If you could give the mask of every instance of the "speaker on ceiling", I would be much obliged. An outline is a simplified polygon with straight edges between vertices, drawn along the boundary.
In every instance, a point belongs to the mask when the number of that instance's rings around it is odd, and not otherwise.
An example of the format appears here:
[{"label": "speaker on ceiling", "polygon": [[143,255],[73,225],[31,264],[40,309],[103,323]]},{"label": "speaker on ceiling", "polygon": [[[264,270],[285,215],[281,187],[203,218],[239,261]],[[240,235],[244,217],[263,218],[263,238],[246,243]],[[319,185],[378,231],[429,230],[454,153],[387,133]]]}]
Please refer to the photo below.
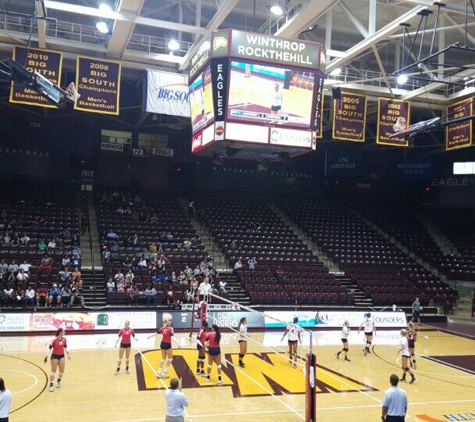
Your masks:
[{"label": "speaker on ceiling", "polygon": [[332,88],[332,93],[333,99],[337,100],[341,99],[341,89],[338,87],[334,88]]}]

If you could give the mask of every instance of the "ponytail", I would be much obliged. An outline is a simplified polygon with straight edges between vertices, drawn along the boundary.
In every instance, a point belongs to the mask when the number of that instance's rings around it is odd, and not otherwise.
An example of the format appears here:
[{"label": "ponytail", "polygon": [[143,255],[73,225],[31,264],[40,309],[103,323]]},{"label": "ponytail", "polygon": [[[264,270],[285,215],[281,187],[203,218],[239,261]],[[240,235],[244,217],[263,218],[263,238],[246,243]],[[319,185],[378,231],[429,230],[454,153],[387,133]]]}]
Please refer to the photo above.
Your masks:
[{"label": "ponytail", "polygon": [[220,343],[221,337],[221,335],[219,327],[215,324],[213,324],[212,327],[216,334],[215,337],[215,341],[218,343]]}]

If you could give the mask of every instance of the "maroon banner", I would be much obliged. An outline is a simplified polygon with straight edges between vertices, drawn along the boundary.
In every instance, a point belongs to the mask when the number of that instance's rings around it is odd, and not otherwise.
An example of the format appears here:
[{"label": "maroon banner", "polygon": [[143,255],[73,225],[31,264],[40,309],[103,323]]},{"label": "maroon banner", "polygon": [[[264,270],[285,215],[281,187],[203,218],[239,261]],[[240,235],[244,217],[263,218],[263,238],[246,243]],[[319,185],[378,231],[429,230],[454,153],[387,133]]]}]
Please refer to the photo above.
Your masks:
[{"label": "maroon banner", "polygon": [[407,128],[410,124],[410,104],[408,101],[404,101],[391,99],[379,98],[378,105],[377,135],[376,140],[376,144],[407,147],[409,142],[403,136],[391,137],[396,132],[400,130],[400,124],[403,123]]},{"label": "maroon banner", "polygon": [[367,96],[363,95],[342,92],[340,99],[334,99],[333,120],[333,138],[336,139],[355,142],[364,142],[365,138]]},{"label": "maroon banner", "polygon": [[[460,122],[447,125],[445,131],[446,143],[446,150],[458,149],[472,145],[472,119],[468,119]],[[448,123],[452,120],[462,119],[471,116],[473,112],[473,98],[470,98],[451,105],[447,107],[446,120]]]},{"label": "maroon banner", "polygon": [[[19,46],[15,46],[13,52],[13,60],[30,72],[36,72],[43,76],[60,87],[62,64],[62,53],[58,52],[35,48],[28,48]],[[57,106],[53,105],[44,97],[26,85],[12,82],[9,101],[12,103],[24,104],[49,108],[57,108]]]},{"label": "maroon banner", "polygon": [[314,125],[315,131],[315,138],[323,138],[323,120],[324,98],[324,93],[323,89],[324,85],[324,77],[321,75],[317,75],[317,82],[314,89],[315,89],[316,98],[315,117]]},{"label": "maroon banner", "polygon": [[102,60],[88,57],[78,56],[77,60],[76,79],[76,83],[77,91],[81,96],[75,104],[74,109],[79,110],[104,114],[119,115],[121,65],[119,62]]}]

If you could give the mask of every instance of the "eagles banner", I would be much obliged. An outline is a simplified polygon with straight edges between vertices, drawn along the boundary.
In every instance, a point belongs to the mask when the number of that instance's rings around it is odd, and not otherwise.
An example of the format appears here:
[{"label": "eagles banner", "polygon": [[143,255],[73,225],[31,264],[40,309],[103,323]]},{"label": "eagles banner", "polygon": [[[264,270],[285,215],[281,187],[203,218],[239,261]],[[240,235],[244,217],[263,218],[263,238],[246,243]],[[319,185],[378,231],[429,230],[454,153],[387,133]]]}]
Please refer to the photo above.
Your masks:
[{"label": "eagles banner", "polygon": [[379,98],[378,103],[377,135],[376,140],[377,144],[406,147],[408,146],[408,141],[402,136],[390,136],[399,130],[400,124],[403,123],[407,127],[409,126],[410,112],[410,104],[408,101],[404,101],[391,99]]},{"label": "eagles banner", "polygon": [[[19,46],[15,46],[13,52],[13,60],[30,72],[37,72],[53,83],[59,86],[61,82],[62,60],[62,54],[59,52],[35,48],[28,48]],[[32,105],[48,108],[58,108],[49,102],[45,97],[26,85],[12,82],[9,101],[12,103]]]},{"label": "eagles banner", "polygon": [[341,98],[333,100],[334,102],[333,113],[333,139],[357,142],[365,142],[365,136],[366,115],[367,101],[367,97],[363,95],[341,92]]},{"label": "eagles banner", "polygon": [[119,115],[121,64],[118,62],[93,58],[78,56],[76,66],[76,83],[77,91],[81,96],[75,104],[73,109],[104,114]]},{"label": "eagles banner", "polygon": [[323,89],[324,83],[324,77],[317,77],[317,82],[315,90],[316,96],[315,120],[314,122],[315,134],[316,138],[323,138],[323,121],[324,99],[324,93]]},{"label": "eagles banner", "polygon": [[146,111],[150,113],[162,114],[185,117],[190,117],[190,97],[188,83],[188,77],[184,75],[163,72],[151,70],[147,70],[147,88]]},{"label": "eagles banner", "polygon": [[[465,147],[472,145],[472,118],[458,123],[454,123],[447,126],[445,130],[446,144],[446,150],[450,150]],[[470,98],[451,105],[447,107],[447,111],[446,116],[447,122],[471,116],[473,112],[473,98]]]}]

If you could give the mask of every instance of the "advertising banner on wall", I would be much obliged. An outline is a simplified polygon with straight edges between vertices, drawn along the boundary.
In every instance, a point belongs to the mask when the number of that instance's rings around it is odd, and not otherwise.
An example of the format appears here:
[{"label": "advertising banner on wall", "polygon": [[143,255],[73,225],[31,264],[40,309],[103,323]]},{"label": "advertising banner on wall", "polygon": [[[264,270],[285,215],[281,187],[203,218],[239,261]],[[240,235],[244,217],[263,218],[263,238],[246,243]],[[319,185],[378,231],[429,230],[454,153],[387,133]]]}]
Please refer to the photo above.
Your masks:
[{"label": "advertising banner on wall", "polygon": [[[446,144],[446,150],[449,150],[466,147],[472,145],[472,118],[461,122],[448,125],[445,130]],[[473,111],[473,98],[470,98],[451,105],[447,107],[447,121],[449,121],[464,118],[472,115]]]},{"label": "advertising banner on wall", "polygon": [[325,176],[332,177],[339,177],[354,176],[360,174],[361,166],[361,152],[351,151],[338,152],[326,151]]},{"label": "advertising banner on wall", "polygon": [[395,176],[395,180],[401,182],[428,181],[432,179],[433,167],[432,160],[428,159],[419,159],[417,160],[409,160],[401,163],[397,163],[396,167]]},{"label": "advertising banner on wall", "polygon": [[397,122],[403,122],[407,128],[410,124],[409,120],[410,118],[410,102],[391,99],[379,98],[378,103],[377,137],[376,141],[378,144],[394,146],[399,146],[408,147],[408,141],[402,136],[392,136],[395,132],[394,128]]},{"label": "advertising banner on wall", "polygon": [[179,74],[163,72],[147,69],[147,86],[146,111],[150,113],[162,114],[185,117],[190,117],[190,97],[188,83],[188,76]]},{"label": "advertising banner on wall", "polygon": [[[25,68],[29,72],[36,72],[50,81],[54,84],[60,86],[61,82],[62,60],[62,53],[43,49],[17,46],[14,46],[13,53],[13,60]],[[16,83],[12,83],[10,94],[10,102],[14,103],[38,106],[49,108],[57,108],[57,106],[52,104],[36,91],[23,84]]]},{"label": "advertising banner on wall", "polygon": [[335,98],[333,108],[333,138],[335,139],[356,142],[365,142],[366,111],[367,105],[367,97],[363,95],[342,92],[340,100]]},{"label": "advertising banner on wall", "polygon": [[75,104],[73,109],[104,114],[118,115],[119,111],[121,72],[121,64],[118,62],[87,57],[82,56],[78,56],[76,66],[76,83],[77,91],[81,96]]}]

